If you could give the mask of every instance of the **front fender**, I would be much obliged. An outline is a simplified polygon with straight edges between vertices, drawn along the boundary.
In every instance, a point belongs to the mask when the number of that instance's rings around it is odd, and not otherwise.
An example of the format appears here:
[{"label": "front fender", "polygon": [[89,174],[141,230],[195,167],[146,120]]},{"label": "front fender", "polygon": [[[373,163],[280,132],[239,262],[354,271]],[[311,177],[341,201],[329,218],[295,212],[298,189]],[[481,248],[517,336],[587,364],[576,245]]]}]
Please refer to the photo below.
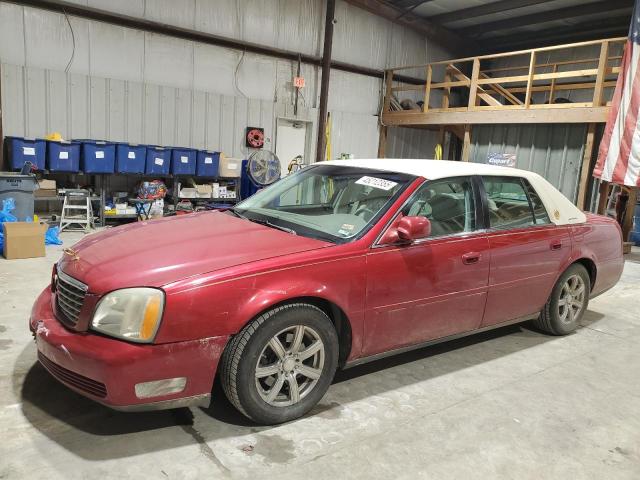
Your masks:
[{"label": "front fender", "polygon": [[365,256],[355,256],[347,258],[333,259],[305,265],[240,276],[217,282],[215,278],[197,277],[166,286],[167,297],[163,321],[156,339],[159,343],[191,340],[213,336],[234,335],[254,318],[274,305],[304,297],[313,297],[333,303],[344,311],[351,325],[352,337],[351,356],[358,355],[360,351],[363,331],[365,292]]}]

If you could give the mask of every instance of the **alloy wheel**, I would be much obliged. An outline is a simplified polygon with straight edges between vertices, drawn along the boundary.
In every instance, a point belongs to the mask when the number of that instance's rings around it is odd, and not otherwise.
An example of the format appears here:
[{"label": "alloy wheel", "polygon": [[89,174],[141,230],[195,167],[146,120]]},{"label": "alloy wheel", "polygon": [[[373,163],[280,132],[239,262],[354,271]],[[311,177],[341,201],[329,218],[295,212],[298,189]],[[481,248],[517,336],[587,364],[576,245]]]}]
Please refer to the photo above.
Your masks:
[{"label": "alloy wheel", "polygon": [[258,359],[255,371],[255,379],[256,387],[262,399],[270,405],[279,407],[290,406],[298,403],[314,389],[322,373],[325,359],[325,347],[318,333],[311,327],[300,325],[295,325],[282,330],[272,337],[264,347]]},{"label": "alloy wheel", "polygon": [[560,320],[564,323],[573,323],[579,316],[584,308],[586,288],[584,281],[579,275],[575,274],[570,276],[566,281],[562,287],[558,303],[558,313]]}]

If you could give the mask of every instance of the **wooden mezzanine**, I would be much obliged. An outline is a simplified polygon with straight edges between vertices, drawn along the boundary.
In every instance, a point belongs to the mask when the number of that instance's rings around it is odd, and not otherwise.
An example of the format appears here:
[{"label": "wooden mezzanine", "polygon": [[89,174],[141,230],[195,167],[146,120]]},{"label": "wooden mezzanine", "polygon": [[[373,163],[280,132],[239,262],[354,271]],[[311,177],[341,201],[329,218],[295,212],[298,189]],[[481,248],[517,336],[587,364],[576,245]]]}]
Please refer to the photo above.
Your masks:
[{"label": "wooden mezzanine", "polygon": [[[381,129],[378,156],[385,157],[387,127],[409,127],[441,130],[441,144],[446,129],[462,139],[462,160],[468,160],[473,125],[486,124],[583,123],[588,124],[578,195],[578,205],[584,207],[589,176],[589,165],[592,157],[596,124],[606,122],[610,103],[605,100],[615,86],[615,80],[620,68],[622,47],[627,37],[608,39],[435,62],[428,64],[397,67],[386,70],[384,102],[381,117]],[[544,57],[570,58],[581,49],[598,51],[597,57],[589,56],[575,60],[545,61]],[[580,101],[568,102],[562,96],[570,92],[579,92]],[[418,73],[423,79],[408,83],[405,75]],[[403,81],[397,79],[404,74]]]}]

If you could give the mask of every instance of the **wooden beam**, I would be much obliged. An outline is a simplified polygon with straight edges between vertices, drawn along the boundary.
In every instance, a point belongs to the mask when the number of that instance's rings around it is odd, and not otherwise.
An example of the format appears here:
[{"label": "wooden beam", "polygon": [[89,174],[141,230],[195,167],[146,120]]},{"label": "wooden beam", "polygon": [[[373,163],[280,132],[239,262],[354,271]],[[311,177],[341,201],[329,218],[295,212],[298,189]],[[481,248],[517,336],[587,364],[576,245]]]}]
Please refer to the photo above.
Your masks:
[{"label": "wooden beam", "polygon": [[377,154],[378,158],[385,158],[386,154],[387,129],[387,126],[381,124],[379,130],[379,141],[378,150]]},{"label": "wooden beam", "polygon": [[575,18],[590,15],[606,13],[617,10],[627,9],[631,12],[633,5],[629,0],[608,0],[582,4],[577,8],[573,6],[552,10],[547,10],[531,14],[519,16],[514,15],[509,18],[480,24],[469,27],[464,27],[465,35],[470,37],[475,36],[480,36],[488,32],[505,30],[518,27],[535,25],[548,22],[570,18]]},{"label": "wooden beam", "polygon": [[464,129],[463,146],[461,154],[461,161],[468,162],[469,160],[471,145],[471,125],[467,124],[464,125]]},{"label": "wooden beam", "polygon": [[[445,88],[442,95],[442,100],[441,104],[442,108],[448,108],[449,106],[450,87],[445,87]],[[451,80],[451,71],[448,66],[447,68],[446,66],[444,78],[444,83],[450,82]],[[433,89],[433,84],[432,87]]]},{"label": "wooden beam", "polygon": [[[497,94],[501,95],[508,101],[512,104],[517,105],[522,105],[523,103],[522,101],[513,95],[510,91],[498,84],[492,84],[488,86],[492,90]],[[480,76],[482,79],[489,78],[484,72],[480,72]]]},{"label": "wooden beam", "polygon": [[[548,102],[549,104],[553,104],[554,94],[555,96],[556,84],[556,78],[552,78],[549,91],[549,98]],[[558,65],[554,64],[552,69],[552,73],[556,73],[557,71]],[[528,89],[531,91],[531,88]]]},{"label": "wooden beam", "polygon": [[390,112],[390,105],[392,94],[393,70],[387,70],[385,73],[385,92],[383,108],[383,112]]},{"label": "wooden beam", "polygon": [[602,104],[603,90],[603,86],[606,74],[607,68],[607,63],[609,47],[609,43],[606,41],[604,41],[601,46],[596,78],[594,89],[593,104],[595,106],[599,106]]},{"label": "wooden beam", "polygon": [[428,113],[413,111],[392,112],[383,114],[383,123],[390,126],[448,125],[514,123],[605,123],[610,107],[590,107],[552,108],[548,105],[539,105],[546,108],[535,108],[523,109],[522,107],[512,108],[479,109],[475,111],[435,111],[431,108]]},{"label": "wooden beam", "polygon": [[[472,108],[471,104],[471,100],[473,96],[473,108],[478,104],[476,96],[486,102],[488,105],[500,107],[502,104],[491,96],[487,91],[478,86],[479,80],[478,80],[480,64],[480,60],[477,60],[477,64],[474,60],[472,78],[467,77],[464,73],[454,66],[450,64],[449,68],[456,79],[457,78],[462,80],[459,80],[470,87],[469,100],[469,104],[468,108]],[[475,81],[475,89],[473,86]],[[476,72],[476,65],[478,70]]]},{"label": "wooden beam", "polygon": [[426,68],[426,80],[424,90],[423,111],[427,111],[429,108],[430,94],[431,90],[432,72],[432,68],[429,64]]},{"label": "wooden beam", "polygon": [[430,39],[437,39],[439,43],[445,45],[453,51],[462,51],[468,48],[469,44],[465,37],[430,21],[413,13],[404,11],[380,0],[344,0],[348,3],[355,6],[387,19],[406,28],[414,30]]},{"label": "wooden beam", "polygon": [[[536,63],[536,69],[548,67],[552,67],[555,65],[567,65],[571,64],[592,63],[597,63],[600,58],[590,58],[586,59],[570,60],[547,63]],[[522,65],[518,66],[511,66],[499,67],[488,69],[484,69],[483,72],[487,73],[491,73],[501,71],[512,71],[523,70],[528,71],[529,67],[528,65]],[[607,59],[612,60],[621,60],[622,56],[619,55],[615,56],[611,56]]]},{"label": "wooden beam", "polygon": [[626,209],[625,213],[621,227],[622,228],[623,242],[627,242],[629,239],[629,235],[633,226],[633,220],[638,194],[638,187],[627,187],[628,197]]},{"label": "wooden beam", "polygon": [[467,19],[484,16],[516,9],[548,2],[552,0],[499,0],[499,1],[472,7],[456,10],[449,12],[428,17],[429,20],[435,23],[444,24],[450,22],[454,22],[463,19]]},{"label": "wooden beam", "polygon": [[[449,60],[430,62],[431,66],[455,64],[467,62],[471,62],[476,58],[483,60],[494,60],[500,58],[528,55],[532,49],[523,50],[504,52],[460,58]],[[537,52],[548,52],[589,46],[594,45],[600,45],[604,39],[590,40],[566,44],[555,45],[537,48],[533,49]],[[424,68],[426,64],[422,64],[392,67],[394,71],[399,71],[418,68]],[[607,38],[610,43],[626,43],[629,37],[623,36]]]},{"label": "wooden beam", "polygon": [[535,70],[536,52],[532,51],[530,55],[530,62],[528,78],[527,83],[527,88],[525,94],[525,100],[524,105],[526,109],[531,103],[531,89],[533,81]]},{"label": "wooden beam", "polygon": [[584,34],[592,32],[602,31],[605,29],[611,29],[622,28],[622,32],[629,28],[630,16],[627,12],[622,15],[617,15],[607,18],[600,18],[596,21],[591,20],[587,22],[582,22],[564,25],[560,27],[547,28],[541,27],[532,33],[528,31],[519,33],[487,37],[487,40],[500,44],[502,47],[511,45],[524,44],[530,45],[554,38],[566,38],[570,35]]},{"label": "wooden beam", "polygon": [[583,153],[580,177],[577,195],[577,206],[582,210],[586,210],[586,201],[588,185],[591,172],[591,160],[593,156],[594,138],[597,124],[593,123],[589,123],[587,130],[587,133],[585,145]]},{"label": "wooden beam", "polygon": [[597,208],[596,213],[600,215],[605,215],[609,197],[609,193],[611,184],[607,181],[601,180],[599,188],[599,199]]},{"label": "wooden beam", "polygon": [[[555,84],[554,91],[572,90],[587,89],[593,89],[595,85],[595,82],[588,82],[586,83],[575,83]],[[546,85],[536,85],[532,86],[531,91],[534,92],[549,91],[551,88],[551,84]],[[522,87],[515,87],[507,88],[506,90],[512,93],[522,93],[526,92],[526,86]],[[603,84],[603,88],[614,88],[616,83],[615,81],[608,81]]]},{"label": "wooden beam", "polygon": [[493,51],[497,52],[506,52],[525,47],[535,47],[536,49],[545,48],[549,48],[563,42],[575,42],[579,43],[595,39],[600,39],[596,42],[599,43],[603,40],[621,35],[628,30],[628,26],[622,26],[618,28],[610,27],[586,32],[580,31],[572,32],[568,31],[563,34],[556,35],[558,36],[541,39],[534,39],[527,41],[508,43],[500,43],[492,38],[484,40],[488,44],[490,39],[500,46]]}]

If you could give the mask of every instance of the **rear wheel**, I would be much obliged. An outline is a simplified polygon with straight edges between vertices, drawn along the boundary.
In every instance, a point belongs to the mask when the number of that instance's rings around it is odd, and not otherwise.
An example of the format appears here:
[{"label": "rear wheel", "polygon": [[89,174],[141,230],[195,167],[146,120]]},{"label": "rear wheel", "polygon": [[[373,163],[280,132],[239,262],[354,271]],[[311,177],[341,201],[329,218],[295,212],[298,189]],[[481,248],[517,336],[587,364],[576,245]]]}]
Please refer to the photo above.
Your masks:
[{"label": "rear wheel", "polygon": [[534,322],[537,327],[546,332],[555,335],[567,335],[575,330],[588,306],[590,290],[590,278],[586,269],[581,264],[572,264],[559,278],[545,306],[538,319]]},{"label": "rear wheel", "polygon": [[258,317],[234,337],[226,349],[221,362],[221,377],[223,389],[231,402],[239,411],[258,423],[273,424],[285,422],[303,416],[321,399],[332,381],[338,362],[338,338],[334,327],[327,315],[315,306],[299,303],[276,308]]}]

